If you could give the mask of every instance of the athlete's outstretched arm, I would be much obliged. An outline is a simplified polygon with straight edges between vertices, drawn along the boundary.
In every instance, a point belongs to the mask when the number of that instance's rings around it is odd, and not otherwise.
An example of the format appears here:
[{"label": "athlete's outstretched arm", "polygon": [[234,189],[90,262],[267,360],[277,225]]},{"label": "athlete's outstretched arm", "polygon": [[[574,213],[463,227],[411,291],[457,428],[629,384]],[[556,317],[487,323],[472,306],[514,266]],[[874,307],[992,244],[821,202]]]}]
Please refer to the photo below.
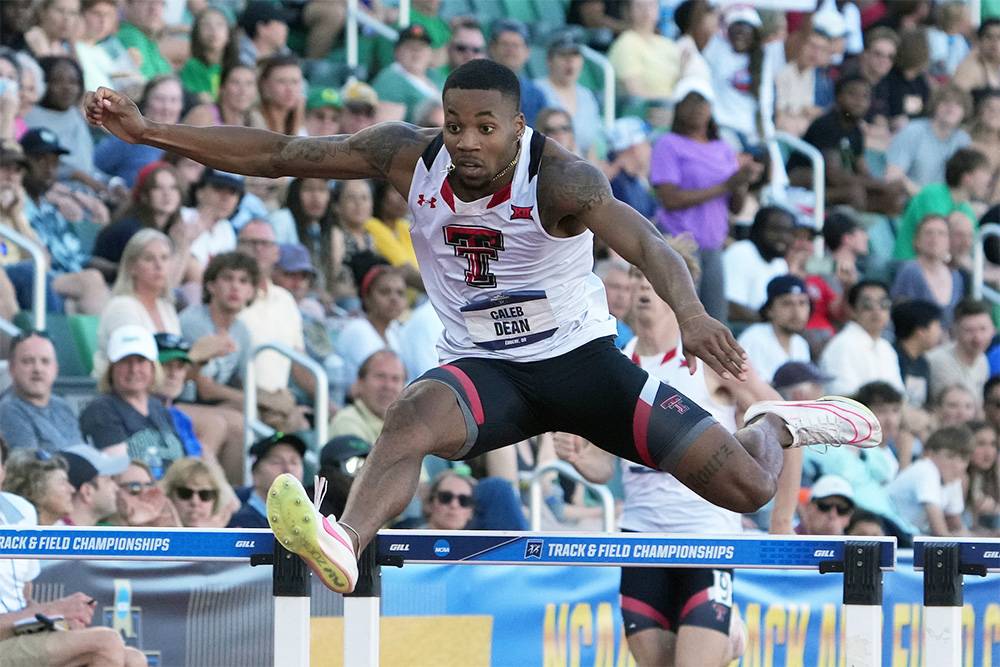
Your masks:
[{"label": "athlete's outstretched arm", "polygon": [[561,227],[569,233],[578,233],[583,225],[589,228],[627,261],[638,267],[649,280],[657,294],[669,304],[676,314],[681,327],[686,359],[693,372],[699,357],[724,378],[732,376],[744,380],[747,372],[746,355],[727,327],[709,316],[697,296],[691,276],[683,259],[663,238],[653,225],[630,206],[614,198],[608,180],[597,167],[564,151],[548,151],[541,171],[546,180],[546,205],[552,209],[551,214],[561,217]]},{"label": "athlete's outstretched arm", "polygon": [[356,134],[326,137],[293,137],[259,129],[233,126],[200,127],[157,123],[146,119],[127,96],[102,87],[95,93],[88,93],[85,102],[86,117],[91,124],[103,127],[126,142],[144,144],[181,154],[216,169],[249,175],[271,177],[288,176],[339,179],[386,177],[395,184],[408,183],[417,156],[435,133],[402,123],[387,123],[374,126]]}]

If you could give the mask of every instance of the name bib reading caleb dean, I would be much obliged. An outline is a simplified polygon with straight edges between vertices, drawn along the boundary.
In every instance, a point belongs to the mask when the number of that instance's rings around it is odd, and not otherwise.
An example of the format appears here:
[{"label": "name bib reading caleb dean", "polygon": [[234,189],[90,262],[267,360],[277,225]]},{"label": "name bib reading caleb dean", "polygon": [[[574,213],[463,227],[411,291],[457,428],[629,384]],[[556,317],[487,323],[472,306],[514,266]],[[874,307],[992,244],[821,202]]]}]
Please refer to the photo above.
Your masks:
[{"label": "name bib reading caleb dean", "polygon": [[503,293],[473,302],[460,309],[473,342],[480,347],[491,350],[505,349],[527,345],[552,336],[558,327],[544,290],[531,290]]}]

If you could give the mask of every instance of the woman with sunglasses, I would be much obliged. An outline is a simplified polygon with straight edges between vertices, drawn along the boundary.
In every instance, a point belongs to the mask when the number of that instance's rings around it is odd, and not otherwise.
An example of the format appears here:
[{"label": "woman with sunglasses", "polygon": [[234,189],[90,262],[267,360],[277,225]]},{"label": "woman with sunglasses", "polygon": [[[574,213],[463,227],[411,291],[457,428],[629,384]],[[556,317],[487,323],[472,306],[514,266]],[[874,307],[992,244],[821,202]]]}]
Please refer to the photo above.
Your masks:
[{"label": "woman with sunglasses", "polygon": [[239,508],[239,502],[218,469],[207,461],[199,458],[185,457],[171,465],[161,482],[166,495],[173,503],[184,526],[202,528],[221,528],[227,525],[234,510]]},{"label": "woman with sunglasses", "polygon": [[421,527],[431,530],[459,530],[465,528],[472,518],[475,503],[473,494],[476,486],[476,480],[470,476],[461,474],[452,470],[445,470],[438,474],[431,483],[424,505],[426,525]]}]

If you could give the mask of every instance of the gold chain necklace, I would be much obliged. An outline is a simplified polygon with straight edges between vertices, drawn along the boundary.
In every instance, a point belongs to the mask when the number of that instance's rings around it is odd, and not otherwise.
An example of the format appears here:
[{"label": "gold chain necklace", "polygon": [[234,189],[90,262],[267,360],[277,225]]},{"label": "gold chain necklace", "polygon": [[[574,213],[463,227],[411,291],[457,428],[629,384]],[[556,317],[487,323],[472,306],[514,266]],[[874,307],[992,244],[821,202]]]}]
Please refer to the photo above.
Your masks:
[{"label": "gold chain necklace", "polygon": [[505,175],[509,170],[515,166],[518,161],[520,153],[521,147],[520,141],[518,141],[516,154],[510,163],[501,171],[492,178],[491,182],[495,181]]}]

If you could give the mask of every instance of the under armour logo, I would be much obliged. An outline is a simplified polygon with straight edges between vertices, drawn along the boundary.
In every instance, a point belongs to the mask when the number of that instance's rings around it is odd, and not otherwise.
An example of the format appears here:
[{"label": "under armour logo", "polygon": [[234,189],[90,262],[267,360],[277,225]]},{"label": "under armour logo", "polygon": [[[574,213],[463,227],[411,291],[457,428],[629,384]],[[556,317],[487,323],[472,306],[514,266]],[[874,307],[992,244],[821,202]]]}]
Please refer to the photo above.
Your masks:
[{"label": "under armour logo", "polygon": [[531,219],[531,213],[533,206],[522,207],[511,205],[511,213],[510,220],[527,219]]},{"label": "under armour logo", "polygon": [[417,202],[419,206],[423,206],[426,203],[428,203],[431,209],[436,208],[436,202],[437,200],[435,196],[425,200],[425,194],[419,194],[418,197],[418,202]]},{"label": "under armour logo", "polygon": [[680,414],[684,414],[689,408],[689,406],[685,405],[679,395],[675,394],[664,401],[660,406],[663,409],[674,409]]}]

